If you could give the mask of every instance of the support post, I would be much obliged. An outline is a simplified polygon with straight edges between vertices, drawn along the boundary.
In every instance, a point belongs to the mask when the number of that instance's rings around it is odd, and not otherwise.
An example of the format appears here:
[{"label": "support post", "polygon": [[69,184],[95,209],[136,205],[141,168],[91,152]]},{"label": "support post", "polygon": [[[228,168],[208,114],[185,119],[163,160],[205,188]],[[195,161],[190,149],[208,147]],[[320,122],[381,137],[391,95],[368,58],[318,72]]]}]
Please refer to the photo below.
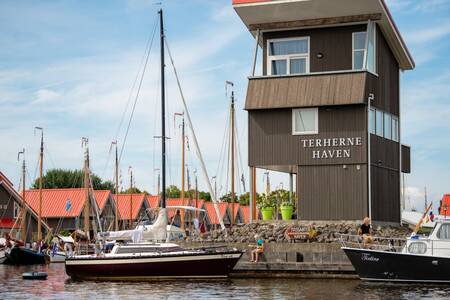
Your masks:
[{"label": "support post", "polygon": [[254,55],[252,69],[251,76],[254,76],[255,74],[256,65],[257,59],[258,50],[260,34],[260,29],[257,29],[256,34],[256,39],[255,44]]},{"label": "support post", "polygon": [[[368,98],[367,123],[367,156],[368,188],[368,216],[371,220],[372,222],[372,197],[371,178],[371,140],[370,125],[371,127],[370,121],[371,103],[374,99],[374,94],[370,93]],[[376,117],[375,115],[374,118]]]}]

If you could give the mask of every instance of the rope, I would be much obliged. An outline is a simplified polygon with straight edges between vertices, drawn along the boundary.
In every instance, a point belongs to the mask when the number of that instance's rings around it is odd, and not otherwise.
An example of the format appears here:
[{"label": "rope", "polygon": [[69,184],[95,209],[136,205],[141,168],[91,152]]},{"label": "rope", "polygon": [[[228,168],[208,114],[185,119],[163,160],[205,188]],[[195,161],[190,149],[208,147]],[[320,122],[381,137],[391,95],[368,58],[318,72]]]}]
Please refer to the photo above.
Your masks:
[{"label": "rope", "polygon": [[212,197],[213,202],[215,211],[221,225],[221,229],[225,231],[226,235],[226,229],[222,219],[220,217],[219,209],[218,209],[216,196],[213,194],[213,190],[211,184],[204,162],[203,157],[200,151],[198,143],[188,109],[184,96],[179,79],[175,65],[170,50],[166,36],[164,38],[166,41],[166,46],[174,73],[179,91],[182,101],[187,120],[190,126],[189,127],[191,130],[192,139],[195,146],[196,153],[200,161],[201,167],[202,172],[204,176],[204,180],[206,181],[208,189]]},{"label": "rope", "polygon": [[147,53],[144,66],[142,71],[141,76],[138,87],[130,116],[125,134],[120,152],[119,159],[119,163],[121,159],[127,139],[129,131],[134,114],[137,102],[139,98],[140,92],[142,85],[143,80],[148,63],[149,58],[153,43],[155,34],[156,32],[157,22],[155,22],[155,23],[151,40]]}]

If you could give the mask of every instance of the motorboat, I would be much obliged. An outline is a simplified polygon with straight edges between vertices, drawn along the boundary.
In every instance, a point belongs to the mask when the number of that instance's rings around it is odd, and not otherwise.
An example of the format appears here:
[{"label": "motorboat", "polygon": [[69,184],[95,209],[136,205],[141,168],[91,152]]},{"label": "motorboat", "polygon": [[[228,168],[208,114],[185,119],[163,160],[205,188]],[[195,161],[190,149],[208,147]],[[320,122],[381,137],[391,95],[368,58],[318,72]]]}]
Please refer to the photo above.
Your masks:
[{"label": "motorboat", "polygon": [[424,236],[413,233],[408,239],[388,238],[380,238],[374,237],[373,243],[365,243],[363,239],[359,236],[341,235],[342,248],[354,267],[360,279],[370,281],[407,282],[434,283],[450,283],[450,220],[435,220],[435,225],[429,236]]}]

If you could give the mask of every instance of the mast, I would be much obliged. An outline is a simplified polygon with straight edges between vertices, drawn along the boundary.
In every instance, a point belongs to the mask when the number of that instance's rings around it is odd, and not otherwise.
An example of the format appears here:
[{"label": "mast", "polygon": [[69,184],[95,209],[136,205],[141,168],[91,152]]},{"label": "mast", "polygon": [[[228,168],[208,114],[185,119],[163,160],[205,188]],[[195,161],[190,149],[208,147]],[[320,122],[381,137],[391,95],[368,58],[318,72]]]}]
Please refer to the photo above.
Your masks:
[{"label": "mast", "polygon": [[[182,116],[182,120],[181,129],[182,127],[181,142],[182,147],[181,151],[182,155],[181,164],[182,168],[181,169],[181,196],[182,206],[186,205],[185,204],[185,126],[184,113],[175,113],[174,117],[178,116]],[[181,228],[184,229],[185,227],[185,212],[183,208],[180,215],[181,217]]]},{"label": "mast", "polygon": [[161,202],[161,207],[164,208],[166,207],[166,146],[165,123],[165,73],[164,50],[164,34],[163,15],[163,11],[161,8],[159,12],[160,16],[160,44],[161,66],[161,114],[162,128],[161,126],[162,134],[161,138],[162,144],[162,181]]},{"label": "mast", "polygon": [[20,216],[21,226],[20,224],[21,230],[21,238],[26,244],[26,221],[25,223],[26,217],[26,202],[25,193],[26,181],[25,183],[26,177],[26,171],[25,154],[25,150],[23,147],[23,150],[18,153],[18,161],[20,158],[21,153],[23,157],[22,166],[22,200],[21,205],[22,209],[19,215]]},{"label": "mast", "polygon": [[88,173],[89,165],[88,139],[89,138],[82,137],[82,146],[85,147],[84,156],[85,157],[84,162],[84,180],[85,198],[84,213],[83,211],[84,220],[83,218],[84,231],[89,241],[90,238],[89,233],[90,210],[89,189],[89,177]]},{"label": "mast", "polygon": [[[232,214],[231,223],[233,226],[234,222],[234,218],[235,198],[235,107],[234,90],[232,89],[231,94],[230,118],[231,120],[231,192]],[[232,88],[234,87],[233,83],[229,81],[225,83],[231,85]]]},{"label": "mast", "polygon": [[43,161],[44,151],[43,132],[43,128],[41,127],[35,127],[35,130],[40,130],[41,132],[40,154],[40,167],[39,188],[39,197],[38,218],[38,231],[37,240],[40,241],[42,240],[42,223],[41,219],[42,215],[42,200],[43,196],[42,192],[43,178]]},{"label": "mast", "polygon": [[118,155],[118,149],[117,140],[113,142],[115,145],[115,197],[116,201],[115,206],[115,230],[118,231],[119,229],[118,222],[119,224],[119,220],[118,201],[119,188],[118,171],[119,166]]},{"label": "mast", "polygon": [[133,175],[132,168],[133,167],[129,166],[130,180],[130,209],[129,213],[130,221],[130,229],[134,228],[133,227],[133,191]]}]

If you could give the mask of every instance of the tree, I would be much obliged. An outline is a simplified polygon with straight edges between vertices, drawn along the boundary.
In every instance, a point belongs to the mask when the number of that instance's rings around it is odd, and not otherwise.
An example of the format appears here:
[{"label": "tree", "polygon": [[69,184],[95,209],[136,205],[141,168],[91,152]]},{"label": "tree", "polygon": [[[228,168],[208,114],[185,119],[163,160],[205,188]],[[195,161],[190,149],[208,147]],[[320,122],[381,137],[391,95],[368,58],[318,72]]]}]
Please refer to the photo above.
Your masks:
[{"label": "tree", "polygon": [[167,188],[166,189],[166,197],[171,198],[180,198],[181,193],[180,189],[176,186],[175,185],[171,185]]},{"label": "tree", "polygon": [[123,191],[121,191],[121,194],[138,194],[143,193],[136,187],[131,187],[133,188],[129,188]]},{"label": "tree", "polygon": [[[43,177],[43,188],[47,189],[70,188],[80,188],[84,186],[84,172],[81,170],[57,169],[49,169]],[[103,181],[98,175],[92,174],[91,176],[93,188],[97,190],[109,190],[114,191],[115,185],[110,181]],[[39,189],[39,178],[34,181],[31,187],[33,189]]]}]

